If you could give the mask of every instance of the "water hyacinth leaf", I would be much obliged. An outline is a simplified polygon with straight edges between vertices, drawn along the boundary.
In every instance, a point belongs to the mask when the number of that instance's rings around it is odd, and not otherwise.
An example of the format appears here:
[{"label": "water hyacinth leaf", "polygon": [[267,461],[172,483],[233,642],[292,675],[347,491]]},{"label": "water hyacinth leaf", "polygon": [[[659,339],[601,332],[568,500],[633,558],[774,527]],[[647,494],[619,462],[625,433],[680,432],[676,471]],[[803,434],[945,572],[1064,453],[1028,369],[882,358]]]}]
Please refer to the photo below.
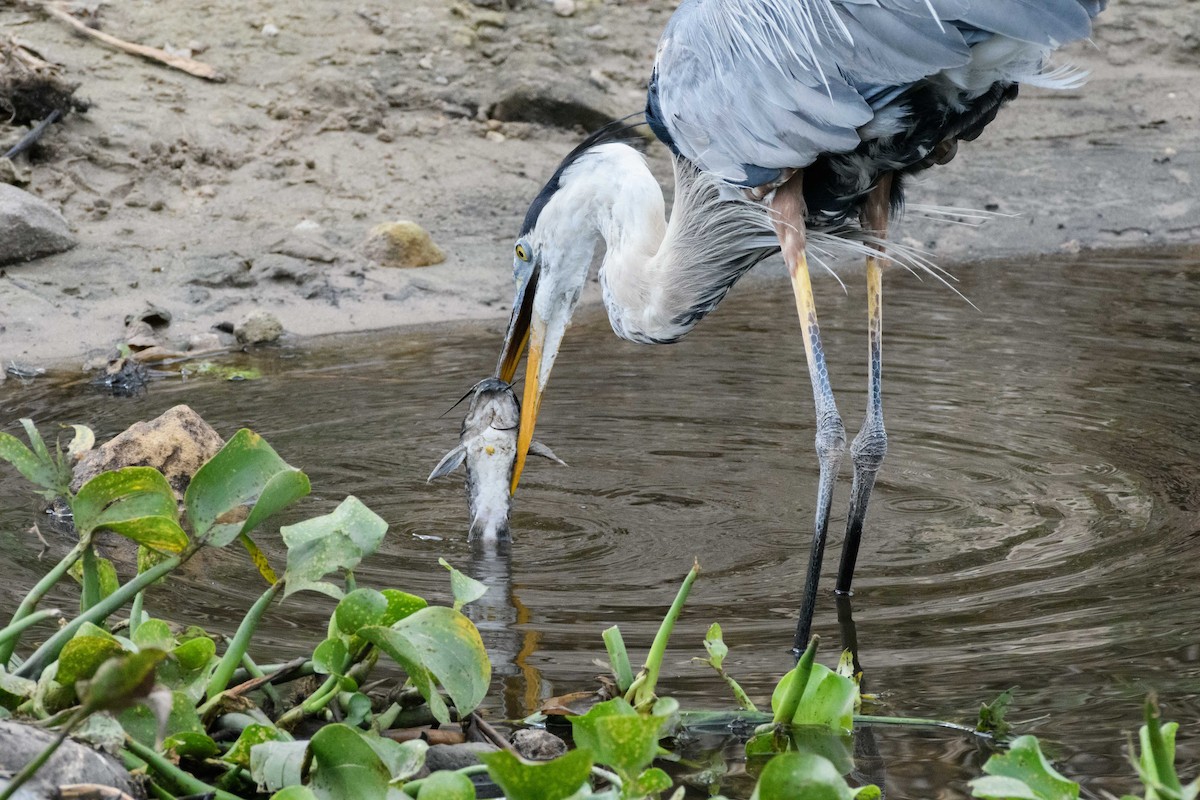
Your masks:
[{"label": "water hyacinth leaf", "polygon": [[[198,470],[187,488],[184,501],[188,516],[198,539],[211,546],[223,547],[243,533],[247,534],[268,517],[309,493],[310,485],[306,475],[286,463],[260,436],[243,428],[233,436],[218,453]],[[252,504],[250,510],[243,517],[240,510]]]},{"label": "water hyacinth leaf", "polygon": [[269,742],[253,746],[250,753],[250,767],[251,777],[261,792],[274,792],[301,784],[309,755],[308,751],[309,741],[297,741],[295,742]]},{"label": "water hyacinth leaf", "polygon": [[487,585],[461,572],[452,566],[443,558],[439,558],[438,563],[449,571],[451,575],[451,587],[454,600],[453,608],[457,611],[463,606],[481,598],[488,590]]},{"label": "water hyacinth leaf", "polygon": [[192,731],[184,731],[166,737],[162,744],[162,751],[167,752],[173,752],[176,756],[199,760],[213,757],[219,754],[220,748],[214,740],[206,734]]},{"label": "water hyacinth leaf", "polygon": [[356,728],[366,722],[370,716],[372,709],[372,703],[371,698],[360,692],[353,692],[348,695],[343,695],[338,699],[344,714],[343,722]]},{"label": "water hyacinth leaf", "polygon": [[20,420],[34,449],[29,448],[9,433],[0,433],[0,458],[10,463],[27,479],[43,490],[40,494],[50,500],[62,495],[66,495],[71,477],[70,465],[65,462],[53,459],[31,420],[24,418]]},{"label": "water hyacinth leaf", "polygon": [[[1002,782],[985,777],[971,781],[970,786],[975,797],[1005,800],[1012,798],[1039,800],[1078,800],[1080,791],[1079,784],[1064,777],[1056,771],[1041,751],[1037,738],[1027,734],[1014,740],[1006,753],[993,755],[985,764],[982,770],[989,776],[1010,779]],[[1010,780],[1018,781],[1026,787],[1028,794],[1012,794],[1014,786]]]},{"label": "water hyacinth leaf", "polygon": [[491,678],[491,665],[479,633],[473,623],[461,613],[445,607],[435,606],[425,608],[399,621],[390,627],[372,626],[360,629],[359,635],[393,658],[405,669],[439,721],[449,722],[448,712],[433,684],[434,679],[445,688],[461,718],[475,709],[484,698]]},{"label": "water hyacinth leaf", "polygon": [[586,715],[570,718],[574,739],[577,746],[589,750],[597,762],[613,767],[623,777],[633,777],[651,764],[657,752],[657,744],[663,721],[662,717],[640,715],[623,697],[597,704]]},{"label": "water hyacinth leaf", "polygon": [[124,652],[122,645],[114,638],[110,636],[105,637],[86,635],[77,635],[65,644],[59,658],[58,665],[57,680],[64,685],[71,685],[80,680],[90,680],[105,661]]},{"label": "water hyacinth leaf", "polygon": [[565,800],[578,792],[585,784],[591,771],[593,760],[588,750],[580,748],[550,761],[540,762],[528,762],[505,750],[480,755],[480,759],[486,766],[490,777],[500,786],[508,800]]},{"label": "water hyacinth leaf", "polygon": [[308,786],[292,785],[273,794],[270,800],[320,800]]},{"label": "water hyacinth leaf", "polygon": [[280,528],[280,532],[288,549],[287,560],[285,597],[304,589],[318,591],[340,600],[343,595],[342,589],[321,579],[334,570],[349,570],[357,566],[362,558],[375,552],[387,530],[387,523],[355,497],[349,495],[332,513]]},{"label": "water hyacinth leaf", "polygon": [[721,670],[725,659],[728,653],[728,648],[722,638],[722,630],[719,623],[713,623],[707,632],[704,642],[705,649],[709,656],[709,662],[714,669]]},{"label": "water hyacinth leaf", "polygon": [[167,623],[158,619],[148,619],[141,623],[131,638],[135,646],[139,649],[154,648],[166,651],[170,651],[175,648],[176,642]]},{"label": "water hyacinth leaf", "polygon": [[657,796],[661,793],[670,789],[672,785],[671,777],[664,771],[658,768],[650,768],[641,773],[633,783],[633,791],[639,796]]},{"label": "water hyacinth leaf", "polygon": [[877,787],[871,786],[856,791],[850,787],[832,763],[818,755],[802,752],[787,752],[773,757],[764,767],[750,800],[795,800],[800,797],[809,800],[861,800],[880,796]]},{"label": "water hyacinth leaf", "polygon": [[117,720],[106,711],[89,715],[83,723],[71,731],[71,738],[87,743],[97,749],[110,754],[117,754],[124,745],[126,738],[126,733]]},{"label": "water hyacinth leaf", "polygon": [[[790,719],[784,720],[784,724],[821,726],[839,731],[850,732],[853,728],[853,712],[859,696],[857,684],[851,679],[836,673],[821,664],[813,663],[809,672],[807,684]],[[772,707],[777,713],[786,696],[792,691],[792,685],[798,674],[798,668],[785,675],[780,681],[772,695]]]},{"label": "water hyacinth leaf", "polygon": [[[93,555],[90,557],[95,565],[98,582],[96,602],[105,599],[120,588],[120,582],[112,562],[105,558]],[[78,583],[82,586],[84,579],[84,560],[89,557],[85,556],[85,558],[75,562],[68,570],[68,574]]]},{"label": "water hyacinth leaf", "polygon": [[400,743],[373,733],[363,732],[363,737],[380,758],[391,775],[392,784],[400,784],[413,778],[423,769],[429,745],[423,739],[414,739]]},{"label": "water hyacinth leaf", "polygon": [[1195,800],[1200,794],[1200,777],[1184,787],[1175,768],[1175,739],[1179,724],[1173,722],[1163,723],[1155,695],[1151,694],[1145,701],[1144,710],[1145,723],[1139,730],[1140,754],[1134,764],[1146,789],[1145,800]]},{"label": "water hyacinth leaf", "polygon": [[205,730],[192,700],[182,692],[171,692],[169,705],[164,723],[157,718],[155,710],[143,705],[135,705],[126,709],[118,714],[117,719],[130,737],[144,745],[153,747],[157,741],[160,733],[165,737],[169,737],[187,733],[204,735]]},{"label": "water hyacinth leaf", "polygon": [[214,641],[206,636],[190,639],[175,647],[171,652],[181,668],[186,671],[193,671],[202,669],[208,665],[216,653],[216,645]]},{"label": "water hyacinth leaf", "polygon": [[119,710],[142,698],[148,696],[153,688],[156,667],[168,656],[164,651],[149,649],[138,652],[111,658],[100,665],[87,688],[84,704],[91,710]]},{"label": "water hyacinth leaf", "polygon": [[9,674],[0,667],[0,707],[11,711],[34,694],[38,685],[35,681]]},{"label": "water hyacinth leaf", "polygon": [[77,529],[82,537],[102,528],[113,531],[146,547],[165,553],[177,554],[187,547],[188,539],[178,522],[178,511],[173,493],[163,474],[151,467],[127,467],[119,470],[100,473],[81,487],[72,505]]},{"label": "water hyacinth leaf", "polygon": [[266,555],[246,533],[239,533],[238,540],[243,546],[259,573],[269,585],[277,582],[278,578]]},{"label": "water hyacinth leaf", "polygon": [[1011,726],[1005,718],[1012,702],[1014,689],[1010,688],[1001,693],[997,698],[990,703],[982,704],[980,708],[976,730],[985,733],[990,733],[995,739],[1003,741],[1007,739],[1011,730]]},{"label": "water hyacinth leaf", "polygon": [[475,800],[476,796],[475,788],[470,778],[457,772],[445,771],[439,771],[429,776],[421,785],[420,790],[417,796],[418,800]]},{"label": "water hyacinth leaf", "polygon": [[250,769],[251,763],[251,752],[254,747],[269,742],[289,742],[293,741],[292,737],[287,733],[274,726],[255,723],[244,728],[235,743],[222,758],[226,762]]},{"label": "water hyacinth leaf", "polygon": [[331,638],[323,641],[313,652],[313,668],[316,673],[324,675],[342,675],[346,669],[349,658],[349,653],[345,642],[339,638]]},{"label": "water hyacinth leaf", "polygon": [[389,602],[383,593],[370,588],[360,588],[350,593],[340,600],[335,609],[335,621],[340,632],[347,635],[354,635],[363,627],[374,625],[391,625],[384,619],[388,616]]},{"label": "water hyacinth leaf", "polygon": [[82,425],[75,424],[70,426],[74,431],[74,435],[70,443],[68,444],[67,453],[73,460],[77,460],[92,449],[95,444],[95,434],[89,427]]},{"label": "water hyacinth leaf", "polygon": [[322,727],[309,742],[313,764],[309,785],[320,800],[387,800],[390,774],[376,753],[357,731],[347,725],[336,723]]},{"label": "water hyacinth leaf", "polygon": [[389,626],[402,619],[428,606],[427,601],[421,597],[393,589],[386,589],[381,592],[388,604],[384,618],[379,624]]}]

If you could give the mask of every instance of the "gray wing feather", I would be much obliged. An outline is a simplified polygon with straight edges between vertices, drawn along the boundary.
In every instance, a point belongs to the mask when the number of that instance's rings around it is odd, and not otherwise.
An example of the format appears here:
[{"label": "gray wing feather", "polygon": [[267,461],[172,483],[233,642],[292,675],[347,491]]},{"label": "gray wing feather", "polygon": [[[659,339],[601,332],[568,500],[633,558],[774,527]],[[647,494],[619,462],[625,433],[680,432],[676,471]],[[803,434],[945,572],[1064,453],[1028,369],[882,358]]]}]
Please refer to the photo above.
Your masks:
[{"label": "gray wing feather", "polygon": [[665,28],[656,59],[657,97],[663,123],[680,153],[702,169],[734,184],[746,184],[753,167],[770,170],[805,167],[823,153],[851,152],[861,143],[858,129],[871,121],[875,110],[914,82],[970,63],[972,44],[995,34],[1048,48],[1089,35],[1091,14],[1097,13],[1107,0],[684,0]]}]

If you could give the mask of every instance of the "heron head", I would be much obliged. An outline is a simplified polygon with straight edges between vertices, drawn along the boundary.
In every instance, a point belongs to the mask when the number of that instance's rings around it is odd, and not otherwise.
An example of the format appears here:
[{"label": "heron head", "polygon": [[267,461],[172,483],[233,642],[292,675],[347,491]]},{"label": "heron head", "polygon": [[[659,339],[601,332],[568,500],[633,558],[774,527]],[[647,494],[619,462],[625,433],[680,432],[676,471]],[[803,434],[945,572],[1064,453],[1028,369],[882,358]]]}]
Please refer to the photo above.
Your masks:
[{"label": "heron head", "polygon": [[605,199],[598,190],[597,177],[603,166],[594,158],[604,146],[640,138],[624,123],[607,126],[592,134],[564,158],[555,172],[531,203],[514,247],[515,294],[503,349],[496,368],[499,379],[512,383],[522,354],[528,349],[526,373],[517,448],[511,490],[516,490],[532,438],[541,400],[566,329],[577,305],[602,240],[599,228]]}]

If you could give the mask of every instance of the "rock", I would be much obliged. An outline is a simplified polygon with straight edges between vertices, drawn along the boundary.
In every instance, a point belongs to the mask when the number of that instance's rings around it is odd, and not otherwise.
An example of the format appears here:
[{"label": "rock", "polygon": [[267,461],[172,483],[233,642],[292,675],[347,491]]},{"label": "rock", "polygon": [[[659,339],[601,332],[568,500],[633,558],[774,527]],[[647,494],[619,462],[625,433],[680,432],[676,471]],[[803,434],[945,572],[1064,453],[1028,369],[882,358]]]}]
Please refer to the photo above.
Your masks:
[{"label": "rock", "polygon": [[177,405],[154,420],[136,423],[122,433],[86,454],[74,468],[71,489],[76,492],[86,481],[102,472],[130,466],[150,466],[162,472],[180,500],[192,477],[201,466],[221,449],[224,443],[219,434],[187,405]]},{"label": "rock", "polygon": [[76,246],[77,241],[68,228],[66,221],[58,211],[41,199],[6,183],[0,183],[0,265],[22,261],[26,261],[68,250]]},{"label": "rock", "polygon": [[172,319],[172,313],[151,303],[147,303],[146,308],[142,311],[136,314],[127,315],[125,319],[126,326],[130,326],[134,322],[142,322],[148,325],[152,329],[156,329],[168,326]]},{"label": "rock", "polygon": [[567,753],[567,745],[561,738],[543,729],[531,728],[516,730],[509,739],[521,756],[529,760],[540,761],[548,761]]},{"label": "rock", "polygon": [[432,240],[428,233],[416,223],[411,221],[403,220],[380,225],[374,228],[361,247],[363,255],[383,266],[396,267],[421,267],[433,265],[445,261],[446,255]]},{"label": "rock", "polygon": [[28,168],[20,169],[10,158],[0,158],[0,183],[19,185],[27,185],[31,179],[31,172]]},{"label": "rock", "polygon": [[[103,795],[114,796],[119,793],[135,798],[145,797],[140,784],[134,780],[115,758],[101,753],[68,738],[45,765],[14,795],[23,800],[55,800],[60,797],[60,787],[65,785],[88,784],[97,788],[110,787],[115,791]],[[55,737],[53,732],[10,721],[0,721],[0,772],[12,776],[41,752]],[[0,787],[7,785],[8,780],[0,778]]]},{"label": "rock", "polygon": [[191,335],[187,344],[187,352],[194,353],[218,351],[226,348],[219,334],[208,332]]},{"label": "rock", "polygon": [[300,259],[329,263],[337,260],[337,252],[321,238],[322,232],[320,226],[307,220],[297,224],[288,235],[277,241],[268,248],[268,252]]},{"label": "rock", "polygon": [[576,7],[574,0],[553,0],[553,9],[555,14],[564,17],[569,17],[575,15]]},{"label": "rock", "polygon": [[255,310],[246,315],[234,328],[234,333],[239,343],[246,344],[268,344],[277,342],[283,334],[283,326],[276,316],[264,310]]},{"label": "rock", "polygon": [[487,117],[505,122],[528,122],[568,129],[580,126],[589,131],[595,130],[616,119],[616,115],[604,110],[605,100],[603,92],[589,82],[579,82],[563,80],[552,82],[531,82],[519,83],[487,110]]},{"label": "rock", "polygon": [[431,773],[441,770],[456,770],[480,763],[479,755],[499,751],[498,747],[489,743],[477,742],[471,742],[462,744],[446,745],[433,745],[427,750],[425,764]]}]

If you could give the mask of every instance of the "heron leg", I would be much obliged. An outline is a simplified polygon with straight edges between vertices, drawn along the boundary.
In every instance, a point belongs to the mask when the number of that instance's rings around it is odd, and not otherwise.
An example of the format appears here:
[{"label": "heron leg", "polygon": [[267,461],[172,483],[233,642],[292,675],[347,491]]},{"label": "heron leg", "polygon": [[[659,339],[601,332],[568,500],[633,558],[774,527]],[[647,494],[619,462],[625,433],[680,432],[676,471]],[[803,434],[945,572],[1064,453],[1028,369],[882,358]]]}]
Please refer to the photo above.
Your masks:
[{"label": "heron leg", "polygon": [[[835,590],[839,594],[850,594],[867,509],[877,474],[887,453],[887,437],[884,425],[881,396],[882,292],[882,268],[878,257],[868,256],[866,266],[867,277],[869,369],[867,406],[863,424],[851,445],[851,455],[854,471],[846,532]],[[862,225],[881,239],[886,237],[892,180],[890,173],[884,176],[872,190],[862,212]]]},{"label": "heron leg", "polygon": [[845,430],[834,399],[822,346],[805,251],[805,205],[802,192],[803,173],[799,172],[775,191],[769,203],[774,214],[776,230],[790,275],[801,325],[808,369],[814,395],[817,427],[815,441],[819,467],[819,478],[813,537],[802,604],[794,641],[794,653],[803,651],[809,640],[826,540],[833,490],[845,447]]}]

